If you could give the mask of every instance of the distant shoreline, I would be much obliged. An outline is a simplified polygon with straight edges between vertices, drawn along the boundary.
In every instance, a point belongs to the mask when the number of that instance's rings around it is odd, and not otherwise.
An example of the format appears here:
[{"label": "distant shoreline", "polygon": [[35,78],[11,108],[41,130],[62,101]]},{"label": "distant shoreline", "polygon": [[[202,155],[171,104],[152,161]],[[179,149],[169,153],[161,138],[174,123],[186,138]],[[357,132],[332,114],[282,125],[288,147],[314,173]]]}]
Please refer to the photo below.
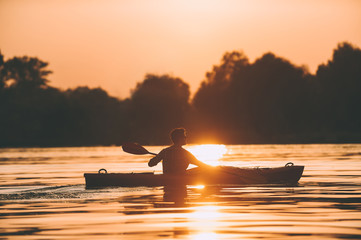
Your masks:
[{"label": "distant shoreline", "polygon": [[[305,141],[301,140],[297,141],[296,140],[292,141],[273,141],[268,142],[264,141],[254,142],[224,142],[189,142],[188,145],[214,144],[235,145],[311,145],[316,144],[327,145],[332,144],[330,145],[337,144],[335,145],[341,144],[339,145],[346,144],[361,144],[361,136],[357,139],[349,139],[341,141],[334,139],[330,140],[318,141]],[[0,146],[0,149],[11,148],[65,148],[94,147],[121,147],[121,144],[106,144],[102,145],[97,144],[97,145],[84,144],[82,145],[16,145]],[[150,144],[144,143],[139,142],[146,146],[164,146],[169,144],[156,144],[158,143]]]}]

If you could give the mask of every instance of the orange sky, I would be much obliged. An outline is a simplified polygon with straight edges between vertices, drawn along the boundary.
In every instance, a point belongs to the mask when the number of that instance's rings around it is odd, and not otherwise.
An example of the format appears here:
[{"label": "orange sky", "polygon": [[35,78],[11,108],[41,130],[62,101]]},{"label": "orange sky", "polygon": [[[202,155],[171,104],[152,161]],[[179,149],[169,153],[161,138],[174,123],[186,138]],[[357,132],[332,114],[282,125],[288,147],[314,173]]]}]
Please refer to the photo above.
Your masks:
[{"label": "orange sky", "polygon": [[316,71],[317,65],[330,59],[333,50],[340,41],[348,41],[361,48],[361,1],[357,0],[201,0],[0,0],[0,48],[6,59],[16,56],[35,56],[50,63],[49,69],[55,71],[50,77],[51,85],[63,89],[79,86],[101,87],[114,96],[124,98],[128,96],[137,83],[143,80],[146,73],[171,74],[182,79],[191,85],[192,92],[196,91],[206,72],[212,69],[213,65],[218,64],[225,51],[243,50],[251,61],[269,51],[286,58],[298,65],[307,65],[312,73]]}]

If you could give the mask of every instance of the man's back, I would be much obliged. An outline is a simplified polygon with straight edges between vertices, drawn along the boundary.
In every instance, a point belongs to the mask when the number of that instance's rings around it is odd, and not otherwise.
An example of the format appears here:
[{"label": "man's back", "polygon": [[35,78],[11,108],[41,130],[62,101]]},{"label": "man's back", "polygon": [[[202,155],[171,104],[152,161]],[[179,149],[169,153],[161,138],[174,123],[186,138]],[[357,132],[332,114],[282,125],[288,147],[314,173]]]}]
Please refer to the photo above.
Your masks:
[{"label": "man's back", "polygon": [[205,168],[210,166],[201,162],[196,159],[191,153],[181,147],[186,144],[186,138],[185,129],[181,128],[173,130],[170,135],[173,142],[173,145],[169,147],[164,149],[147,163],[151,167],[156,166],[159,162],[163,160],[163,174],[185,174],[189,164],[193,164],[200,167],[204,167]]},{"label": "man's back", "polygon": [[172,146],[164,149],[155,157],[150,160],[148,165],[150,166],[154,166],[158,164],[159,162],[163,160],[162,165],[163,163],[163,173],[166,174],[185,174],[186,170],[188,167],[190,163],[196,163],[197,159],[189,152],[181,147],[172,145],[174,146]]}]

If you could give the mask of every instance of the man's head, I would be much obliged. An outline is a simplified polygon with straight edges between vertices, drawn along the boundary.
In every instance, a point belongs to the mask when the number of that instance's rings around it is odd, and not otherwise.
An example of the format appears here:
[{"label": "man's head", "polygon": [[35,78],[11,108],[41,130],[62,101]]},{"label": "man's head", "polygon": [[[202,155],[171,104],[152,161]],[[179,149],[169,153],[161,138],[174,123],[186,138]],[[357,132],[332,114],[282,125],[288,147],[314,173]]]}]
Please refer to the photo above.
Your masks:
[{"label": "man's head", "polygon": [[186,143],[186,132],[184,128],[175,128],[177,129],[173,129],[170,134],[170,137],[174,144],[179,145],[185,145]]}]

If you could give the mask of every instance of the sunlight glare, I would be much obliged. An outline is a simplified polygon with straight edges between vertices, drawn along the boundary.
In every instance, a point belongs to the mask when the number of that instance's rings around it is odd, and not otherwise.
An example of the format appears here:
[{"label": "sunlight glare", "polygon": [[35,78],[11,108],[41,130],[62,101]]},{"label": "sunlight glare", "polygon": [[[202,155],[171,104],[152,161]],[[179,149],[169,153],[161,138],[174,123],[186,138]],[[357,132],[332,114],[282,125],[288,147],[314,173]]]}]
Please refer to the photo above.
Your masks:
[{"label": "sunlight glare", "polygon": [[192,240],[214,240],[218,239],[217,234],[213,232],[205,232],[197,234],[192,237]]},{"label": "sunlight glare", "polygon": [[203,189],[206,187],[203,185],[197,185],[193,186],[189,186],[190,189]]},{"label": "sunlight glare", "polygon": [[215,166],[219,165],[219,161],[223,156],[223,155],[227,153],[227,149],[225,145],[219,144],[204,144],[202,145],[197,145],[188,147],[187,150],[191,152],[197,159],[205,163],[210,165]]},{"label": "sunlight glare", "polygon": [[196,207],[194,212],[191,214],[190,215],[193,220],[198,220],[196,221],[203,220],[211,221],[215,220],[220,217],[221,213],[220,214],[218,206],[212,205],[207,205],[203,206],[200,206]]},{"label": "sunlight glare", "polygon": [[[220,223],[219,221],[222,216],[222,214],[219,210],[219,206],[213,205],[204,205],[202,206],[198,206],[194,208],[195,211],[189,214],[188,215],[189,221],[192,222],[192,227],[193,227],[199,231],[199,234],[195,235],[195,239],[203,239],[197,237],[204,236],[204,234],[210,234],[218,227]],[[205,239],[215,239],[213,238],[202,238]]]}]

